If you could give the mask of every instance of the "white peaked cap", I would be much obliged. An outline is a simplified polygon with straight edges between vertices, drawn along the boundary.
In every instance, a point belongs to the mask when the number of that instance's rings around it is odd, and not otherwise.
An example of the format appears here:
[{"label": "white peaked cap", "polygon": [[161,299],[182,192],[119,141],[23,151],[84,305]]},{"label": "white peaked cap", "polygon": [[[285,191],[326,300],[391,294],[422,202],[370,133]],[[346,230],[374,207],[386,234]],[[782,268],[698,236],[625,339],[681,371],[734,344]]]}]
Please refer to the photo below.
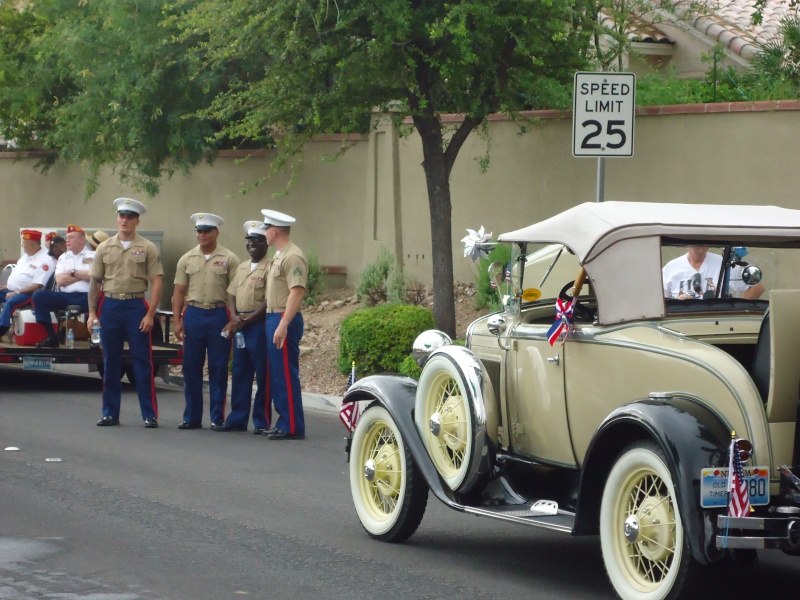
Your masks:
[{"label": "white peaked cap", "polygon": [[132,213],[138,215],[143,215],[146,211],[146,206],[141,202],[134,199],[121,197],[114,200],[113,203],[115,209],[117,213]]},{"label": "white peaked cap", "polygon": [[245,232],[247,237],[256,235],[259,236],[266,237],[267,226],[264,222],[260,221],[246,221],[243,226]]},{"label": "white peaked cap", "polygon": [[262,209],[261,212],[264,216],[264,221],[267,226],[289,227],[295,223],[296,219],[284,213],[278,211],[267,209]]},{"label": "white peaked cap", "polygon": [[217,228],[224,223],[224,219],[216,215],[209,213],[195,213],[189,218],[195,223],[195,228],[200,227],[212,227]]}]

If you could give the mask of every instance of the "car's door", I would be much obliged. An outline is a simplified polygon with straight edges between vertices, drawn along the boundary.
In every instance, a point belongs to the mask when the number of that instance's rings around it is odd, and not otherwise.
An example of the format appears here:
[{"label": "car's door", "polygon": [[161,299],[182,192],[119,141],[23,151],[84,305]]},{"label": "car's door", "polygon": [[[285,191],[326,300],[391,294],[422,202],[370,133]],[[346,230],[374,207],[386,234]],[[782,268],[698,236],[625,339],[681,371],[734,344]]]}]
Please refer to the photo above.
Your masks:
[{"label": "car's door", "polygon": [[569,342],[562,346],[558,343],[551,347],[547,338],[548,325],[523,323],[514,328],[509,337],[509,350],[507,354],[507,371],[509,431],[513,452],[555,465],[572,466],[576,463],[570,439],[566,407],[564,381],[564,368]]}]

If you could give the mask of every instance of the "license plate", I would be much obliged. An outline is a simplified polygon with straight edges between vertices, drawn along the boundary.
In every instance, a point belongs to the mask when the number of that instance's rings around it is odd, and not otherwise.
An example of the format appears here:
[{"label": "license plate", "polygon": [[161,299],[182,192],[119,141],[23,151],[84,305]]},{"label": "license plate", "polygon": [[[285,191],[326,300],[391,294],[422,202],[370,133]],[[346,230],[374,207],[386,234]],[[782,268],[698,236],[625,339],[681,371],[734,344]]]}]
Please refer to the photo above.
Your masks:
[{"label": "license plate", "polygon": [[[703,468],[701,475],[701,507],[706,508],[726,507],[728,503],[728,478],[729,468]],[[769,468],[762,466],[743,468],[751,506],[765,505],[769,503]]]},{"label": "license plate", "polygon": [[52,370],[52,366],[53,358],[50,356],[23,356],[23,369],[42,370]]}]

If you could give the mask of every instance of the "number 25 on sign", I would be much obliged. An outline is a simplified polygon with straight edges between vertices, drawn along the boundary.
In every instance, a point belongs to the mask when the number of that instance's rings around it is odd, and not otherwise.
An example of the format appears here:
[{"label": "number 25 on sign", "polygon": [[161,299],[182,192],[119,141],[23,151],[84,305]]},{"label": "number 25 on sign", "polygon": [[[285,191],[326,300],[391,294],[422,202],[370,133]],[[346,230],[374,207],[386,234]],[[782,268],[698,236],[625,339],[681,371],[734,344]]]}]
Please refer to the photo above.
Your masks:
[{"label": "number 25 on sign", "polygon": [[629,157],[633,155],[635,103],[635,74],[628,73],[576,72],[574,84],[573,119],[573,155],[577,157],[606,157],[610,156]]}]

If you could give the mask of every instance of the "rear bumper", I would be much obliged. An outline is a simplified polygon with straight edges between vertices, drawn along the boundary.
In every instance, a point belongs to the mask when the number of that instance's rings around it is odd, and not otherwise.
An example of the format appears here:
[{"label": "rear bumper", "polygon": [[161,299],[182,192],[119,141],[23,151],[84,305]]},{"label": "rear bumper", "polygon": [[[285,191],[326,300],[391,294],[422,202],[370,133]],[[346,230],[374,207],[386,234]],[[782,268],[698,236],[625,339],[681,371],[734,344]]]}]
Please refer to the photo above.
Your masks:
[{"label": "rear bumper", "polygon": [[794,550],[800,549],[800,514],[783,517],[745,517],[741,518],[719,515],[717,519],[717,525],[721,534],[716,536],[716,548],[721,549],[771,549]]}]

